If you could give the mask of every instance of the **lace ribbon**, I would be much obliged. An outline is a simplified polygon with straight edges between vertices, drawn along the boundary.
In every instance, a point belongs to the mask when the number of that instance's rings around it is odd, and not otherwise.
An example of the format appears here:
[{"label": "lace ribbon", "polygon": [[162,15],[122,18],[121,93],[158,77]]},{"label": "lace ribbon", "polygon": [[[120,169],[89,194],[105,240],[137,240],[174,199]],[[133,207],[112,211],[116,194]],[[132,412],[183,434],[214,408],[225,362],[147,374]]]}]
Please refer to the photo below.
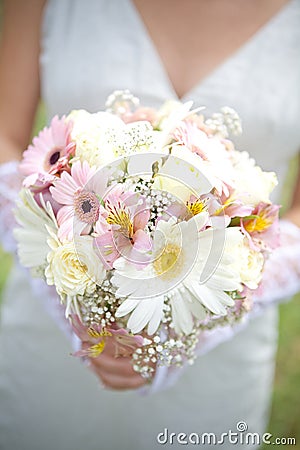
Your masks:
[{"label": "lace ribbon", "polygon": [[300,228],[288,220],[281,219],[280,222],[280,246],[274,251],[266,262],[262,281],[259,288],[255,294],[254,301],[258,306],[262,306],[289,298],[299,291],[300,287]]},{"label": "lace ribbon", "polygon": [[0,165],[0,235],[2,247],[7,251],[12,252],[16,252],[16,243],[13,237],[12,231],[16,224],[16,222],[13,214],[13,210],[20,188],[21,190],[22,177],[18,170],[18,161],[10,161],[10,162]]},{"label": "lace ribbon", "polygon": [[[23,178],[18,169],[19,161],[11,161],[4,164],[0,165],[0,241],[4,250],[11,253],[16,257],[17,245],[13,235],[13,229],[17,224],[13,212],[18,195],[22,185]],[[69,338],[73,334],[69,322],[65,318],[63,306],[60,303],[54,287],[48,286],[43,280],[39,279],[30,278],[32,291],[40,297],[41,290],[46,294],[42,296],[46,310],[52,317],[58,325]],[[20,270],[26,270],[22,266]]]}]

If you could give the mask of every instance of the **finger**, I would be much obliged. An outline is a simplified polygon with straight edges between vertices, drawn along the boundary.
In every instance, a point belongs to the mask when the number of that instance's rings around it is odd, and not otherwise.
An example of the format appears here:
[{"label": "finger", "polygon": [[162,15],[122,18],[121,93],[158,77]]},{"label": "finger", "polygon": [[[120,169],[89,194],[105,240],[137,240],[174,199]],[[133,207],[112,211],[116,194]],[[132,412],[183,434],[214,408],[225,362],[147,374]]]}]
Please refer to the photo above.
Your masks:
[{"label": "finger", "polygon": [[116,358],[108,354],[103,353],[96,358],[90,358],[90,364],[95,367],[110,374],[129,376],[136,375],[136,373],[133,368],[131,359],[122,357]]},{"label": "finger", "polygon": [[101,372],[97,373],[106,388],[117,390],[123,390],[136,389],[145,385],[147,381],[140,376],[141,375],[136,374],[130,377],[124,377],[119,375],[113,374],[109,374]]}]

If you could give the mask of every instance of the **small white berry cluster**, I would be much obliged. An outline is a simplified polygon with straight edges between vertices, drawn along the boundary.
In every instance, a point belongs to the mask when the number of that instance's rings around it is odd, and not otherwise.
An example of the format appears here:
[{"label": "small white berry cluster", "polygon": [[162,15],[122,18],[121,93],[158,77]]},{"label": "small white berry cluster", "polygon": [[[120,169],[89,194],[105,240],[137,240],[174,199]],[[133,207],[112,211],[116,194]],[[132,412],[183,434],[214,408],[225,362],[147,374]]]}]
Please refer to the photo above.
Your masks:
[{"label": "small white berry cluster", "polygon": [[124,114],[137,108],[139,104],[139,99],[132,94],[128,89],[124,90],[115,90],[112,94],[108,96],[105,106],[107,112],[122,116]]},{"label": "small white berry cluster", "polygon": [[231,108],[226,106],[221,108],[219,113],[214,113],[210,118],[205,121],[205,125],[206,125],[211,129],[214,134],[217,134],[227,138],[230,134],[237,135],[241,134],[242,130],[241,122],[240,118],[235,110]]}]

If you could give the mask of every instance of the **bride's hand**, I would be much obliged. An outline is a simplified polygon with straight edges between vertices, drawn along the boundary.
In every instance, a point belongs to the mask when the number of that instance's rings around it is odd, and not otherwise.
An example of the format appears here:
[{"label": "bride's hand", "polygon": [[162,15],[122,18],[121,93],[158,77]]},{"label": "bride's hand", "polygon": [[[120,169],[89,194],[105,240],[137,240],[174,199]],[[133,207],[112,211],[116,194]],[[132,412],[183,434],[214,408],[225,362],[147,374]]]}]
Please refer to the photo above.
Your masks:
[{"label": "bride's hand", "polygon": [[[144,385],[148,382],[133,369],[131,357],[115,357],[115,348],[112,342],[108,341],[103,352],[97,358],[89,358],[89,366],[94,373],[98,376],[104,386],[110,389],[121,390],[136,389]],[[83,348],[86,346],[83,342]]]}]

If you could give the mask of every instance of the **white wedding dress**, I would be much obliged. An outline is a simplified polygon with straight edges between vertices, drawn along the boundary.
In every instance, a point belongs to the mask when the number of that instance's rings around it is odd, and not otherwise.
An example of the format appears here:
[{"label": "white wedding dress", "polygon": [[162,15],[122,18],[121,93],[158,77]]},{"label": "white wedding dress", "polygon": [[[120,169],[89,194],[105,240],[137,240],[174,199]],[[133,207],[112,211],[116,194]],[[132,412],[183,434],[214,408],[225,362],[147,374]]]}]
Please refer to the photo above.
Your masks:
[{"label": "white wedding dress", "polygon": [[[69,340],[46,311],[43,302],[48,290],[32,290],[29,274],[15,265],[6,286],[1,310],[0,349],[0,450],[148,450],[161,447],[155,437],[166,428],[170,432],[198,433],[235,431],[238,421],[246,421],[249,431],[262,433],[266,427],[272,386],[277,333],[277,310],[271,306],[231,340],[223,343],[199,358],[193,366],[186,369],[173,387],[146,395],[136,392],[113,392],[102,388],[97,378],[77,359],[70,356],[71,346]],[[47,3],[42,31],[41,73],[42,91],[49,117],[80,108],[95,111],[103,108],[107,96],[115,89],[130,89],[144,105],[159,106],[164,100],[176,97],[159,57],[140,17],[130,0],[54,0]],[[249,151],[265,169],[277,171],[280,183],[273,200],[278,200],[289,160],[300,148],[300,0],[293,0],[237,51],[186,95],[183,100],[193,99],[197,106],[206,105],[208,115],[226,104],[235,108],[243,119],[243,135],[236,140],[237,148]],[[175,443],[164,448],[183,448]],[[221,448],[232,448],[228,442]],[[244,445],[232,445],[238,450]]]}]

